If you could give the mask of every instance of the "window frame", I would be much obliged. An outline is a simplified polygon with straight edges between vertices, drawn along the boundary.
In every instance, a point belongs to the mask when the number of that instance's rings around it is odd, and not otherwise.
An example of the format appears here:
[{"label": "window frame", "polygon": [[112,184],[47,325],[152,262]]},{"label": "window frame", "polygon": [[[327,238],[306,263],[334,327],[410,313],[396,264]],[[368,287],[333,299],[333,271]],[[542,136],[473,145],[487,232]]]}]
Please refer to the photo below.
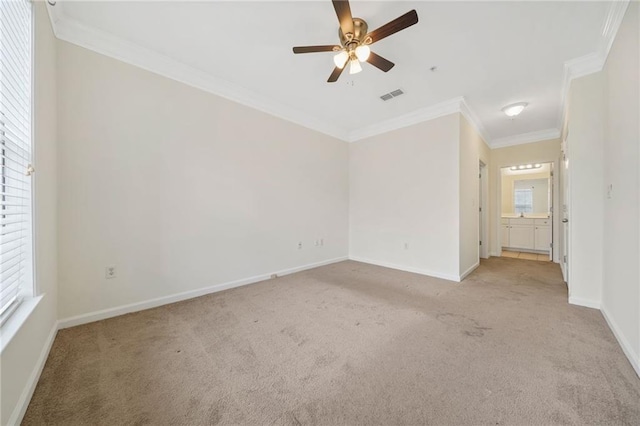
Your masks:
[{"label": "window frame", "polygon": [[[27,232],[25,252],[29,254],[27,264],[25,268],[25,282],[19,291],[17,300],[12,303],[0,317],[0,353],[1,354],[44,297],[37,285],[36,272],[36,234],[35,230],[36,214],[36,208],[35,192],[37,179],[35,173],[31,173],[29,193],[30,210],[25,228]],[[35,124],[36,118],[35,108],[36,88],[36,62],[35,57],[36,19],[36,11],[32,0],[22,0],[28,5],[30,28],[29,41],[30,91],[29,95],[30,133],[30,156],[29,163],[35,170],[36,162]]]}]

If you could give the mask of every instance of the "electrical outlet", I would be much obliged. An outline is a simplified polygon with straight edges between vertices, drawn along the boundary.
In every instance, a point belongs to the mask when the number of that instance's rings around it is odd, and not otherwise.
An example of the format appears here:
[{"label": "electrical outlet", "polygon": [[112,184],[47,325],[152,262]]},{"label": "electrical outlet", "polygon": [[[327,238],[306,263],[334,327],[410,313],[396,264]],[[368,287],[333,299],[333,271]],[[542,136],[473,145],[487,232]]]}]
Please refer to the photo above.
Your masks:
[{"label": "electrical outlet", "polygon": [[323,246],[324,245],[324,241],[321,237],[320,242],[320,246]]},{"label": "electrical outlet", "polygon": [[116,278],[117,274],[116,273],[116,267],[114,266],[107,266],[105,269],[105,278],[107,279],[111,279]]},{"label": "electrical outlet", "polygon": [[404,245],[404,249],[407,250],[409,249],[409,246],[407,242],[405,242]]},{"label": "electrical outlet", "polygon": [[299,250],[302,249],[302,244],[301,240],[298,244],[298,248]]},{"label": "electrical outlet", "polygon": [[275,279],[279,277],[278,276],[277,274],[271,274],[271,279]]}]

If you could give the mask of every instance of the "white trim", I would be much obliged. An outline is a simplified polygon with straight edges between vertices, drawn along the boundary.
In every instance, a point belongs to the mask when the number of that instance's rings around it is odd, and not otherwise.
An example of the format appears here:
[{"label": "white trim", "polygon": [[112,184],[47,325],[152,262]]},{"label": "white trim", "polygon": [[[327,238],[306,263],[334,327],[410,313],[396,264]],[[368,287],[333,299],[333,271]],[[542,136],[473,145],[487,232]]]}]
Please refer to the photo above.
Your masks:
[{"label": "white trim", "polygon": [[601,71],[604,67],[610,51],[629,4],[631,0],[617,0],[610,2],[606,17],[603,23],[603,27],[597,51],[565,62],[564,67],[564,71],[560,115],[558,122],[558,127],[562,127],[562,124],[566,115],[567,103],[571,82],[574,79]]},{"label": "white trim", "polygon": [[459,111],[467,120],[481,137],[485,143],[490,148],[492,148],[492,143],[491,139],[488,134],[481,121],[467,103],[466,98],[463,97],[460,102]]},{"label": "white trim", "polygon": [[[127,41],[104,31],[89,27],[65,16],[59,9],[51,19],[56,37],[60,39],[135,66],[244,105],[308,128],[342,140],[348,140],[348,132],[344,129],[327,122],[318,119],[295,108],[282,104],[234,83],[215,77],[208,73],[182,63],[152,50]],[[57,7],[49,7],[49,10],[56,10]]]},{"label": "white trim", "polygon": [[555,263],[557,263],[560,265],[561,271],[563,277],[563,281],[566,283],[567,281],[566,277],[567,277],[565,268],[564,263],[565,262],[559,261]]},{"label": "white trim", "polygon": [[490,256],[497,257],[501,257],[501,253],[500,252],[492,251],[488,254],[490,254]]},{"label": "white trim", "polygon": [[28,379],[25,387],[17,402],[13,412],[9,418],[7,425],[19,425],[22,421],[32,397],[36,387],[54,341],[58,330],[58,323],[55,321],[34,368]]},{"label": "white trim", "polygon": [[[71,317],[59,320],[59,328],[62,329],[101,320],[126,314],[153,308],[225,290],[255,283],[266,280],[271,279],[272,272],[225,283],[218,284],[211,286],[156,298],[92,312]],[[348,260],[348,257],[345,256],[274,272],[279,276],[283,276],[310,269],[343,261]]]},{"label": "white trim", "polygon": [[603,27],[600,49],[603,54],[604,63],[606,62],[609,53],[617,35],[619,29],[621,25],[630,2],[630,0],[617,0],[610,3],[608,12]]},{"label": "white trim", "polygon": [[461,274],[458,281],[462,281],[463,280],[477,268],[480,264],[480,262],[478,261],[464,272]]},{"label": "white trim", "polygon": [[404,266],[386,262],[378,261],[350,255],[349,260],[360,262],[383,267],[393,269],[414,273],[447,280],[455,282],[460,282],[459,276],[443,273],[417,268],[406,266]]},{"label": "white trim", "polygon": [[569,304],[585,307],[596,309],[600,310],[601,306],[601,302],[593,300],[574,297],[570,296],[568,300]]},{"label": "white trim", "polygon": [[2,353],[24,324],[43,298],[44,294],[34,297],[24,297],[23,300],[18,300],[13,312],[7,317],[5,322],[1,325],[2,335],[0,339],[0,354]]},{"label": "white trim", "polygon": [[526,133],[522,134],[493,140],[490,146],[493,149],[506,147],[525,144],[560,138],[561,134],[560,129],[552,128],[554,129],[549,129]]},{"label": "white trim", "polygon": [[631,364],[637,375],[640,377],[640,355],[634,352],[633,348],[611,316],[607,312],[606,306],[602,305],[601,312],[609,327],[612,331],[623,351],[626,356]]},{"label": "white trim", "polygon": [[[459,112],[465,117],[491,149],[557,138],[560,132],[556,129],[550,129],[513,136],[492,141],[483,124],[463,97],[458,97],[374,124],[350,131],[295,108],[280,103],[237,84],[215,77],[208,73],[182,63],[171,58],[108,33],[82,24],[64,15],[63,3],[59,2],[57,6],[47,5],[54,34],[60,39],[202,90],[347,142],[352,142],[437,118],[446,115]],[[601,69],[618,29],[629,0],[613,1],[608,13],[599,51],[567,62],[565,66],[564,85],[562,95],[560,125],[564,116],[566,101],[571,79],[597,71]]]},{"label": "white trim", "polygon": [[462,96],[427,107],[422,108],[404,115],[385,120],[356,130],[349,133],[348,142],[354,142],[363,139],[403,128],[440,117],[461,112],[460,106],[464,101]]}]

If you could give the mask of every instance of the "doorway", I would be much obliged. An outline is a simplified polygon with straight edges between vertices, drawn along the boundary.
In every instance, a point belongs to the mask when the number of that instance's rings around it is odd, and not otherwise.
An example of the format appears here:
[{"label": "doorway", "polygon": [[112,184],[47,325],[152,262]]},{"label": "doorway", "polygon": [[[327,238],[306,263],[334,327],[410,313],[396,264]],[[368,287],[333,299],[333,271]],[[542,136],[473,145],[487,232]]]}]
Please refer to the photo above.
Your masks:
[{"label": "doorway", "polygon": [[570,192],[569,179],[569,163],[568,144],[566,138],[561,145],[561,155],[559,172],[561,195],[561,205],[560,218],[561,222],[560,251],[560,257],[559,261],[564,281],[569,285],[569,267],[568,263],[569,253],[569,196]]},{"label": "doorway", "polygon": [[554,230],[553,211],[554,189],[554,163],[549,161],[544,163],[527,163],[517,164],[501,168],[500,218],[500,255],[504,257],[518,258],[527,260],[548,261],[553,261],[553,238]]},{"label": "doorway", "polygon": [[479,163],[479,195],[478,199],[479,225],[479,258],[489,259],[488,221],[489,217],[488,199],[489,189],[488,170],[486,165],[481,160]]}]

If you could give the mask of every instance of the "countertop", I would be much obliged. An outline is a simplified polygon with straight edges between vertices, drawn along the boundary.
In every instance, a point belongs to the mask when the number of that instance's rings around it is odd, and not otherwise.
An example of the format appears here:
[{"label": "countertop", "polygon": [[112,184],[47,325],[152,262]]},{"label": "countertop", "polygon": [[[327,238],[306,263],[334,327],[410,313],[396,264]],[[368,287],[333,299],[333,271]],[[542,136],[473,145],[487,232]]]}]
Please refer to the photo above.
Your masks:
[{"label": "countertop", "polygon": [[544,219],[550,218],[550,216],[546,214],[525,214],[523,217],[518,214],[502,214],[501,218],[511,218],[509,219],[516,218],[521,218]]}]

